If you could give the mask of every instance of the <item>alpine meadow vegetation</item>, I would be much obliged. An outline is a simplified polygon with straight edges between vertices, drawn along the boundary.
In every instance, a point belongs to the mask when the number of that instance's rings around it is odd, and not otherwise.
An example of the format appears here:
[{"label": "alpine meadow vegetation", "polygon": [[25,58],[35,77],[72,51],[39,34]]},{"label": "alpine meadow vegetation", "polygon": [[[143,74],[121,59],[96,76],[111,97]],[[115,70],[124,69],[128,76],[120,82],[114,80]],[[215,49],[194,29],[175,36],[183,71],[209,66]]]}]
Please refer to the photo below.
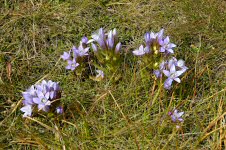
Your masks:
[{"label": "alpine meadow vegetation", "polygon": [[36,0],[5,0],[0,3],[0,95],[0,148],[7,149],[113,149],[226,149],[226,73],[225,69],[226,59],[226,2],[215,0],[176,0],[172,1],[164,0],[159,1],[155,0],[120,0]]}]

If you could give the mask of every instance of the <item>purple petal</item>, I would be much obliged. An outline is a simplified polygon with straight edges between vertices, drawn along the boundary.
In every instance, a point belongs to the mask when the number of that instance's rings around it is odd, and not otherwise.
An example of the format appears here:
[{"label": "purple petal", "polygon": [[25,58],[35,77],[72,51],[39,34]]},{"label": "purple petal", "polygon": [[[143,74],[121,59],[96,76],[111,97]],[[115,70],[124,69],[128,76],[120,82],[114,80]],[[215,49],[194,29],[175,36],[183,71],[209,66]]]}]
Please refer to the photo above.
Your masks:
[{"label": "purple petal", "polygon": [[171,49],[167,49],[167,53],[168,52],[172,54],[175,52]]},{"label": "purple petal", "polygon": [[94,52],[98,52],[96,51],[98,50],[96,45],[93,43],[91,43],[92,48]]},{"label": "purple petal", "polygon": [[157,78],[161,78],[162,77],[162,73],[158,70],[154,70],[153,72],[154,74]]},{"label": "purple petal", "polygon": [[38,104],[42,103],[40,98],[36,98],[38,97],[34,98],[33,97],[33,102],[37,104]]},{"label": "purple petal", "polygon": [[120,42],[116,45],[115,52],[118,53],[121,49],[121,43]]},{"label": "purple petal", "polygon": [[43,97],[44,99],[44,94],[40,91],[37,91],[38,98],[42,99]]},{"label": "purple petal", "polygon": [[170,73],[175,73],[176,72],[176,68],[175,65],[171,65],[170,69]]},{"label": "purple petal", "polygon": [[175,81],[179,83],[182,81],[178,78],[174,78]]},{"label": "purple petal", "polygon": [[63,112],[63,107],[61,106],[57,107],[56,110],[57,114],[62,114]]},{"label": "purple petal", "polygon": [[173,80],[170,78],[169,78],[165,80],[164,84],[164,88],[169,90],[171,87]]},{"label": "purple petal", "polygon": [[164,44],[167,45],[169,42],[170,41],[168,35],[164,40]]},{"label": "purple petal", "polygon": [[89,39],[85,36],[83,37],[82,38],[81,42],[87,44],[88,40]]},{"label": "purple petal", "polygon": [[160,50],[160,52],[165,52],[166,49],[163,47],[161,47]]},{"label": "purple petal", "polygon": [[168,78],[170,76],[170,72],[167,70],[163,70],[163,72]]}]

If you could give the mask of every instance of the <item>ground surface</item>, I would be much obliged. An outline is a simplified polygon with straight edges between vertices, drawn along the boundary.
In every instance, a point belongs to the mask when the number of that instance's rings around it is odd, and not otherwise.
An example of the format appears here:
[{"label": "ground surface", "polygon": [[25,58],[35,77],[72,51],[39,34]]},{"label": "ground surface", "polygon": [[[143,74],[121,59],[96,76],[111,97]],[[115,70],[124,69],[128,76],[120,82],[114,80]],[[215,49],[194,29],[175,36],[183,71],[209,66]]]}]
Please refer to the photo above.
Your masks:
[{"label": "ground surface", "polygon": [[[1,0],[0,5],[0,141],[0,147],[4,149],[224,149],[226,144],[226,103],[225,90],[226,82],[225,78],[226,32],[226,2],[219,0],[176,0],[172,1],[164,0],[149,0],[145,1],[137,0],[108,1],[104,0],[97,1],[87,0],[49,0]],[[109,76],[103,82],[96,82],[89,79],[84,80],[75,76],[73,72],[65,71],[65,63],[59,59],[62,53],[69,50],[72,46],[80,41],[81,37],[85,35],[90,36],[92,32],[101,27],[108,29],[118,28],[119,37],[122,42],[125,56],[123,75],[119,82],[113,82]],[[177,46],[175,53],[178,58],[184,59],[189,69],[182,79],[182,83],[176,85],[172,91],[156,88],[154,78],[140,76],[135,57],[130,53],[143,42],[143,34],[148,31],[158,32],[163,27],[166,33]],[[41,79],[49,79],[60,82],[62,89],[62,96],[61,100],[65,109],[64,115],[55,118],[40,114],[34,115],[33,120],[22,118],[21,108],[22,92]],[[176,129],[176,125],[171,121],[167,112],[175,108],[185,112],[180,129]]]}]

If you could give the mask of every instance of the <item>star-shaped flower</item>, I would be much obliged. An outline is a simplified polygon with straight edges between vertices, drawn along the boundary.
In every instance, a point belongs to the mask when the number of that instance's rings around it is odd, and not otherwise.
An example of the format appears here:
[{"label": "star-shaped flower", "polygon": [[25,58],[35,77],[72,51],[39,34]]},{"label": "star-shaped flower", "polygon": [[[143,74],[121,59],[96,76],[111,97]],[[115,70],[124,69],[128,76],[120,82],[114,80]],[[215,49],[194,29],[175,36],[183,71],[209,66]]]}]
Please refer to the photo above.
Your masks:
[{"label": "star-shaped flower", "polygon": [[178,122],[176,121],[183,122],[182,115],[185,113],[183,112],[178,112],[178,110],[176,109],[172,112],[167,113],[170,115],[173,122]]},{"label": "star-shaped flower", "polygon": [[75,58],[72,60],[68,60],[67,63],[68,61],[68,66],[66,66],[66,69],[71,70],[73,70],[71,71],[75,70],[75,68],[79,66],[79,63],[76,62]]},{"label": "star-shaped flower", "polygon": [[160,40],[159,43],[161,47],[160,50],[160,52],[166,52],[167,54],[169,53],[173,54],[171,53],[174,53],[173,48],[177,46],[176,45],[172,43],[170,43],[170,40],[168,36],[163,40]]},{"label": "star-shaped flower", "polygon": [[176,72],[176,68],[175,65],[172,65],[170,69],[170,71],[166,70],[163,70],[163,73],[168,77],[164,83],[164,88],[169,89],[171,88],[171,83],[172,85],[173,80],[179,83],[182,81],[178,78],[182,73],[183,75],[184,71],[181,70],[177,71]]}]

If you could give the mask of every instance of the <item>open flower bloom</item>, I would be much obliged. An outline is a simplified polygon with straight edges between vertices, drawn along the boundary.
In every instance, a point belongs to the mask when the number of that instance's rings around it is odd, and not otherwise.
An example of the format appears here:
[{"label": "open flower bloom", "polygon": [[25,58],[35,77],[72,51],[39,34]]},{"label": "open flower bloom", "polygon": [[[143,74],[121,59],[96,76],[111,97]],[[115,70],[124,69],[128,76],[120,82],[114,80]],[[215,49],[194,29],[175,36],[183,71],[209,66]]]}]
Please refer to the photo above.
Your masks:
[{"label": "open flower bloom", "polygon": [[90,47],[84,48],[81,43],[80,45],[77,49],[74,45],[72,49],[72,50],[74,54],[75,59],[76,58],[78,57],[82,57],[90,54],[88,54],[89,48]]},{"label": "open flower bloom", "polygon": [[70,52],[68,53],[69,52],[64,52],[63,56],[62,54],[61,57],[63,60],[69,60],[70,58]]},{"label": "open flower bloom", "polygon": [[160,46],[161,44],[160,52],[164,52],[168,54],[168,53],[172,53],[170,54],[174,53],[173,48],[177,46],[176,45],[172,43],[170,43],[170,40],[168,36],[164,39],[159,41]]},{"label": "open flower bloom", "polygon": [[41,91],[37,91],[37,93],[38,97],[34,98],[33,100],[37,105],[38,103],[38,109],[40,110],[44,110],[42,111],[48,112],[49,111],[49,107],[51,103],[49,100],[50,96],[50,93],[48,92],[44,93]]},{"label": "open flower bloom", "polygon": [[83,36],[80,42],[80,45],[78,47],[74,46],[72,48],[69,52],[64,52],[62,56],[61,54],[61,58],[66,61],[67,61],[68,65],[66,67],[67,70],[73,70],[71,71],[75,70],[75,68],[79,66],[79,63],[77,63],[77,58],[79,57],[83,57],[89,55],[88,53],[89,49],[89,47],[87,47],[87,45],[89,42],[88,38],[84,36],[84,38]]},{"label": "open flower bloom", "polygon": [[167,113],[170,115],[173,122],[178,122],[176,121],[183,122],[182,115],[185,113],[183,112],[178,112],[178,110],[176,109],[172,112]]},{"label": "open flower bloom", "polygon": [[182,70],[176,71],[176,69],[175,65],[172,65],[169,71],[167,70],[163,70],[163,73],[168,77],[164,83],[164,88],[169,89],[171,88],[171,85],[173,81],[175,81],[179,83],[182,81],[179,79],[179,76],[184,73],[184,71]]},{"label": "open flower bloom", "polygon": [[73,70],[71,71],[75,70],[75,68],[79,66],[79,63],[76,62],[75,58],[72,60],[68,60],[67,63],[68,61],[68,66],[67,64],[66,69],[71,70]]},{"label": "open flower bloom", "polygon": [[135,50],[134,49],[133,54],[137,56],[142,56],[146,54],[147,53],[149,53],[148,47],[143,48],[145,47],[142,45],[139,47],[140,48]]}]

